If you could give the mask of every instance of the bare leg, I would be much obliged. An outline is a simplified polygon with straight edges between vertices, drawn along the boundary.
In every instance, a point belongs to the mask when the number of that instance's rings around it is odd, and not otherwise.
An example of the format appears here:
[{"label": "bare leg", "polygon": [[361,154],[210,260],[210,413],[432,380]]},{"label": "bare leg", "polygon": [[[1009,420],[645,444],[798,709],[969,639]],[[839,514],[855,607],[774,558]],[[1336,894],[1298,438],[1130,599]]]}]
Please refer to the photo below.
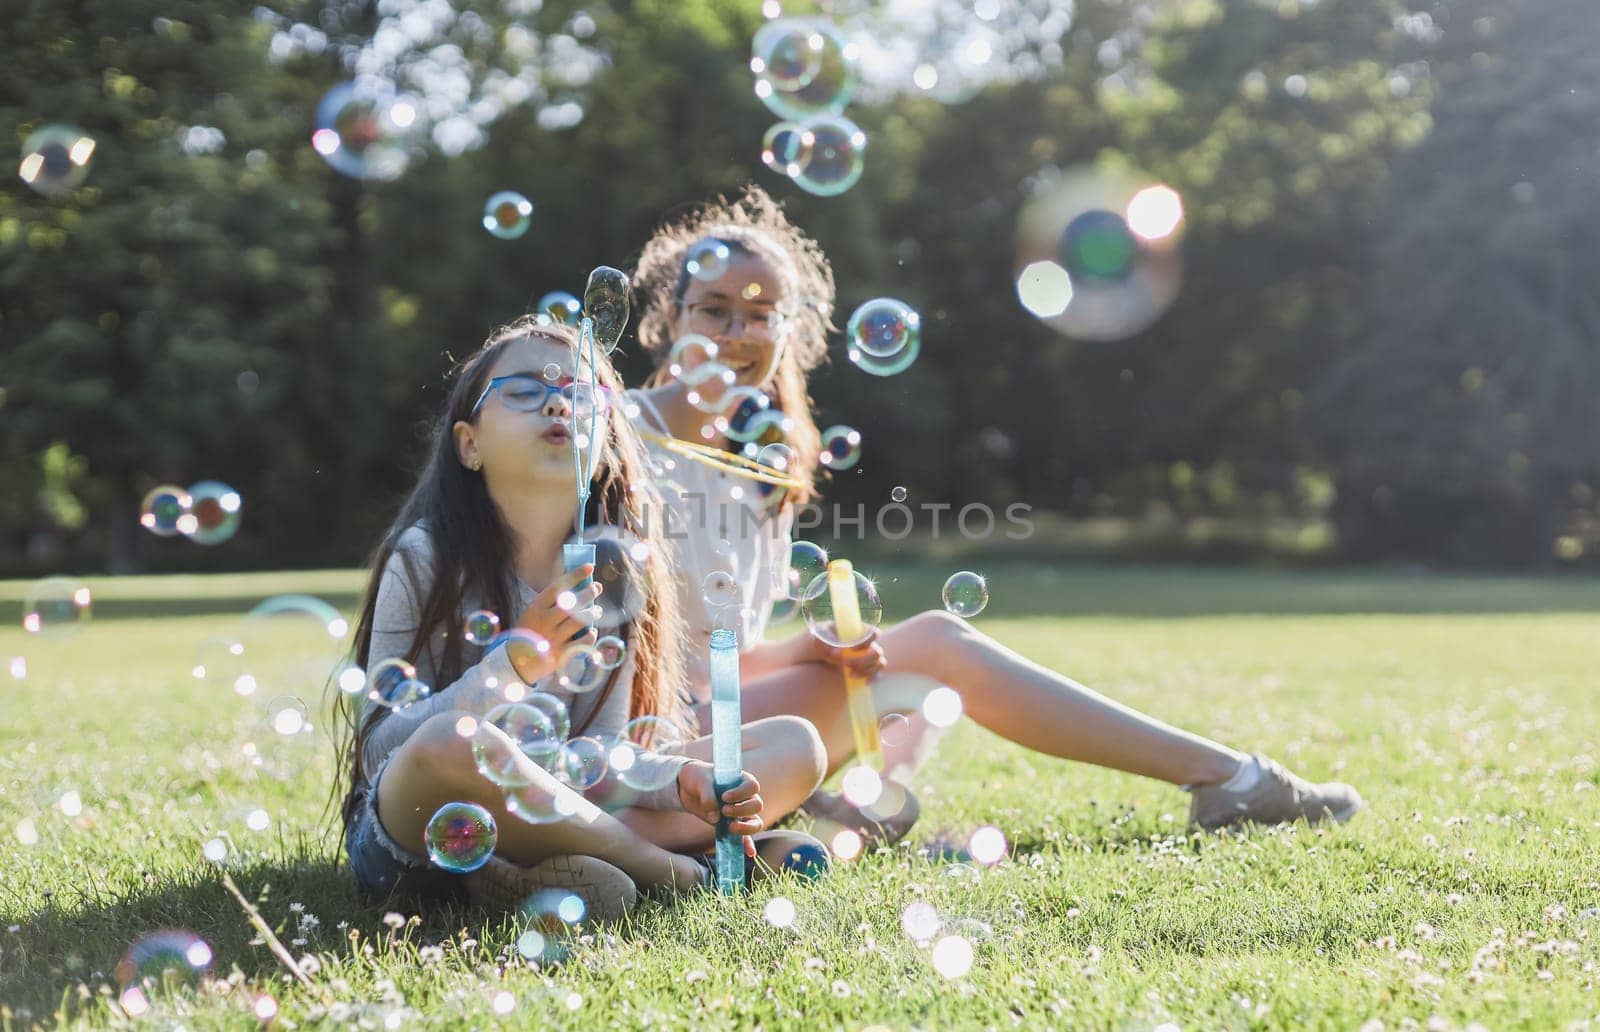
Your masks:
[{"label": "bare leg", "polygon": [[915,773],[931,756],[948,729],[929,722],[919,711],[903,716],[904,723],[880,735],[886,776],[908,786]]},{"label": "bare leg", "polygon": [[[1030,661],[954,617],[938,611],[922,613],[884,632],[881,639],[891,668],[872,685],[879,712],[916,710],[929,690],[941,683],[960,693],[966,713],[983,726],[1018,744],[1061,758],[1091,763],[1178,784],[1203,784],[1225,780],[1235,772],[1244,755],[1201,736],[1178,729],[1114,701],[1058,673]],[[824,664],[802,664],[744,685],[745,714],[750,717],[789,712],[808,718],[822,734],[832,772],[854,752],[841,674]]]},{"label": "bare leg", "polygon": [[[769,826],[798,807],[823,780],[825,753],[817,730],[804,720],[790,715],[774,715],[744,724],[741,735],[744,769],[755,776],[761,787],[764,820]],[[618,820],[649,841],[678,852],[700,851],[712,846],[715,828],[690,814],[633,807],[617,812]],[[684,753],[695,759],[710,761],[712,754],[711,737],[705,735],[686,744]],[[709,724],[709,712],[702,717],[702,726]]]},{"label": "bare leg", "polygon": [[581,854],[605,860],[626,872],[642,888],[700,885],[704,876],[698,864],[646,840],[614,816],[605,813],[524,755],[506,738],[503,744],[521,768],[521,780],[531,781],[529,790],[560,802],[561,810],[572,815],[546,824],[531,824],[505,810],[505,790],[484,778],[478,771],[469,738],[458,733],[457,720],[475,715],[463,711],[441,713],[425,721],[393,754],[378,785],[377,811],[384,828],[397,842],[423,856],[426,824],[440,807],[452,801],[470,801],[485,807],[495,818],[498,829],[497,853],[513,863],[530,866],[554,855]]}]

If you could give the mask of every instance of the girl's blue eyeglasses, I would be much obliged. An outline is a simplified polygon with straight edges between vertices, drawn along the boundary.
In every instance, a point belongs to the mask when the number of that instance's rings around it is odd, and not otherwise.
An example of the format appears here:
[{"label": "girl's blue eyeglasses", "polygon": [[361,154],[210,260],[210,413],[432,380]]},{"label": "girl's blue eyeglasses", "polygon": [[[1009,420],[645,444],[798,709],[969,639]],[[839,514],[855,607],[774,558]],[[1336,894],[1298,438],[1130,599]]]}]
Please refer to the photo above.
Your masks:
[{"label": "girl's blue eyeglasses", "polygon": [[501,402],[509,409],[518,412],[529,412],[541,410],[553,395],[559,394],[566,402],[573,414],[587,416],[597,409],[604,413],[611,405],[610,388],[586,383],[553,383],[527,374],[512,374],[492,378],[474,404],[469,418],[475,418],[491,394],[499,390]]}]

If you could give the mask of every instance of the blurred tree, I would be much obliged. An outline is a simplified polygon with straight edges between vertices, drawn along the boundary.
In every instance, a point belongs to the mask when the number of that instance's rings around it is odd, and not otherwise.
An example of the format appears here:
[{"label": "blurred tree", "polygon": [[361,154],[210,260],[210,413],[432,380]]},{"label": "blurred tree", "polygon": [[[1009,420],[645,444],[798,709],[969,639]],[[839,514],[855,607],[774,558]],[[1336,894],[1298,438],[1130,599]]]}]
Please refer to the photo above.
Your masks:
[{"label": "blurred tree", "polygon": [[[0,352],[0,382],[5,388],[4,478],[8,484],[8,537],[77,529],[50,516],[47,502],[63,489],[46,458],[64,450],[87,461],[81,502],[89,507],[88,536],[112,571],[132,569],[139,546],[137,519],[140,494],[156,482],[227,478],[242,490],[255,487],[253,459],[274,446],[272,413],[306,408],[291,379],[306,375],[293,356],[307,353],[331,301],[314,257],[325,232],[323,204],[282,169],[302,160],[301,125],[282,105],[284,89],[266,74],[264,38],[232,5],[198,0],[96,4],[34,1],[16,7],[7,28],[14,42],[0,71],[0,122],[16,127],[16,141],[50,121],[77,124],[98,141],[85,185],[58,199],[35,195],[14,178],[0,197],[0,288],[5,346]],[[246,518],[260,521],[272,508],[264,503]]]},{"label": "blurred tree", "polygon": [[[1600,220],[1592,204],[1600,119],[1600,59],[1590,42],[1600,25],[1600,10],[1582,0],[1554,0],[1536,5],[1453,5],[1456,21],[1478,38],[1434,107],[1435,131],[1397,170],[1371,272],[1373,333],[1344,352],[1312,397],[1319,439],[1341,473],[1338,521],[1347,553],[1357,558],[1412,554],[1455,563],[1524,564],[1576,558],[1597,547],[1594,489],[1600,482],[1600,436],[1591,410],[1600,382],[1600,309],[1591,286],[1600,275]],[[1488,44],[1498,21],[1501,38]]]}]

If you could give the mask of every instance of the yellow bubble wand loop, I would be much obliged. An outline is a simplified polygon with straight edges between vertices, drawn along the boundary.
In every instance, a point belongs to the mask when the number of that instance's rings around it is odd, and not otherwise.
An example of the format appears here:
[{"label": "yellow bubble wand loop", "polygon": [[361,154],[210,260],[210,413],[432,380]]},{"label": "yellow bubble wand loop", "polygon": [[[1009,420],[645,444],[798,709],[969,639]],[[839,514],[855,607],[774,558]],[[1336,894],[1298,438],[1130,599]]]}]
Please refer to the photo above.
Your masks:
[{"label": "yellow bubble wand loop", "polygon": [[[845,673],[847,705],[859,763],[880,771],[884,768],[875,709],[868,680],[852,673]],[[829,563],[827,587],[832,607],[835,630],[841,642],[855,642],[865,637],[865,628],[861,617],[853,567],[849,560],[835,559]]]},{"label": "yellow bubble wand loop", "polygon": [[647,431],[639,430],[641,437],[680,457],[697,462],[736,476],[790,489],[799,489],[806,485],[798,478],[784,476],[771,467],[741,454],[733,453],[709,446]]}]

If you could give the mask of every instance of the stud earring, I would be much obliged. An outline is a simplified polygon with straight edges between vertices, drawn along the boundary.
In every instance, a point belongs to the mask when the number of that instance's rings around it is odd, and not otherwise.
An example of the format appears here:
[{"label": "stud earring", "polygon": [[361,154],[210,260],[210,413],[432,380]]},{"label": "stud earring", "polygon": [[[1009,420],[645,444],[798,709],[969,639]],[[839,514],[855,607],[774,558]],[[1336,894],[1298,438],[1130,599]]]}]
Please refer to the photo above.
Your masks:
[{"label": "stud earring", "polygon": [[480,459],[474,458],[470,465],[470,470],[477,471],[481,470],[482,464]]}]

